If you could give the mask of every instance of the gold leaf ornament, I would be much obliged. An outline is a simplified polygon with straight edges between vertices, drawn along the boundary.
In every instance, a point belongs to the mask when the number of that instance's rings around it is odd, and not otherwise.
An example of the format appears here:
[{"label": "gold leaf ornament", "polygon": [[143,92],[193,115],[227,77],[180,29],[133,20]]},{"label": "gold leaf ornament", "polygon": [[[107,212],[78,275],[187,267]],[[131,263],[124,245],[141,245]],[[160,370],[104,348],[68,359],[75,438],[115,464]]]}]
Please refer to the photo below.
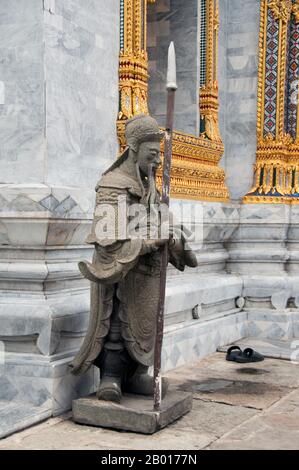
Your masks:
[{"label": "gold leaf ornament", "polygon": [[290,0],[269,0],[268,4],[268,8],[270,8],[273,12],[274,16],[276,20],[281,20],[285,23],[289,21],[293,7],[292,1]]}]

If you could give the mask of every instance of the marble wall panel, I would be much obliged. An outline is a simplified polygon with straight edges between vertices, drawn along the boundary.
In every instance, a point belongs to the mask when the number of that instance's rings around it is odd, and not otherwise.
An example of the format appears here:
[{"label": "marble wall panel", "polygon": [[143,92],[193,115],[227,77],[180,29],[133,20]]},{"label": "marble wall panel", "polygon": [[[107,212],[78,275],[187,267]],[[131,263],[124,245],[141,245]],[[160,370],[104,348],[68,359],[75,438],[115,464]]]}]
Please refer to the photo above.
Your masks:
[{"label": "marble wall panel", "polygon": [[1,90],[0,111],[0,183],[31,183],[42,182],[44,175],[44,167],[45,145],[44,135],[45,127],[44,101],[43,30],[43,17],[42,2],[38,0],[3,0],[0,4],[0,34],[1,38],[0,53],[0,86]]},{"label": "marble wall panel", "polygon": [[226,170],[226,180],[232,199],[238,199],[243,197],[251,187],[253,179],[253,166],[255,162],[256,142],[256,113],[257,91],[258,49],[260,4],[259,0],[220,0],[220,32],[219,65],[220,115],[220,128],[225,148],[225,153],[221,163]]},{"label": "marble wall panel", "polygon": [[160,4],[150,5],[148,9],[148,37],[149,71],[150,75],[149,84],[149,109],[161,126],[165,126],[166,108],[166,94],[165,87],[166,83],[167,53],[170,41],[174,41],[176,52],[178,89],[176,93],[174,128],[180,131],[197,135],[199,131],[199,110],[198,106],[199,68],[198,37],[199,33],[198,24],[198,13],[197,0],[190,0],[186,2],[182,0],[171,0]]},{"label": "marble wall panel", "polygon": [[115,124],[118,110],[118,60],[119,48],[117,39],[119,32],[119,4],[116,0],[100,2],[91,1],[85,2],[55,0],[50,7],[51,12],[46,9],[44,13],[46,86],[47,114],[47,183],[51,185],[61,185],[93,188],[99,176],[107,165],[116,158],[118,150]]}]

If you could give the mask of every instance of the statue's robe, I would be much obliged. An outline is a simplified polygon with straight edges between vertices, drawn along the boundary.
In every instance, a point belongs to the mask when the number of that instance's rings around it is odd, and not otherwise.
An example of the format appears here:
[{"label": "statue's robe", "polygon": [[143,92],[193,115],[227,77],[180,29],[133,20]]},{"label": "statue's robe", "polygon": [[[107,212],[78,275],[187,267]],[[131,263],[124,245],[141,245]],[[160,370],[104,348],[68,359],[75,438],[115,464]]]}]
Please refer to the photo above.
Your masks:
[{"label": "statue's robe", "polygon": [[[120,197],[125,197],[127,206],[133,204],[140,203],[144,193],[138,180],[120,169],[116,168],[103,176],[97,185],[96,208],[91,234],[86,241],[96,246],[92,263],[97,272],[98,282],[91,282],[90,320],[87,332],[81,348],[71,364],[73,374],[83,374],[97,359],[102,349],[110,327],[110,320],[113,309],[118,309],[118,314],[121,324],[121,337],[127,351],[133,360],[142,365],[151,366],[154,361],[154,349],[160,282],[161,251],[152,251],[147,246],[145,240],[122,238],[110,239],[100,238],[96,235],[97,213],[97,208],[101,208],[105,204],[112,204],[116,208]],[[170,253],[169,261],[182,271],[185,267],[184,262],[174,253]],[[155,201],[156,205],[160,203],[159,194],[156,190]]]},{"label": "statue's robe", "polygon": [[148,253],[145,243],[142,239],[99,239],[96,234],[97,214],[97,208],[105,204],[113,205],[115,209],[118,207],[119,197],[126,197],[126,205],[139,203],[144,194],[138,180],[117,168],[102,177],[97,186],[96,207],[94,220],[91,234],[86,242],[96,245],[92,264],[96,267],[100,282],[91,282],[91,306],[89,326],[83,343],[72,364],[72,372],[78,374],[87,371],[99,355],[110,327],[110,319],[113,309],[117,307],[121,326],[121,335],[128,353],[138,363],[148,366],[153,364],[154,344],[159,291],[159,277],[161,256],[159,252]]}]

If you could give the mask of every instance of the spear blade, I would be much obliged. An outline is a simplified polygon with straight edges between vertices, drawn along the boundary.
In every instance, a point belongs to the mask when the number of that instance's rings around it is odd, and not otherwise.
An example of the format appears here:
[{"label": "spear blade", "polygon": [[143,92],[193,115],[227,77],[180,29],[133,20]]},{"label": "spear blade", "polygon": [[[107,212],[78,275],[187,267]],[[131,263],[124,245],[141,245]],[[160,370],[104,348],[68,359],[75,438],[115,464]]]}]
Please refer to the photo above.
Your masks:
[{"label": "spear blade", "polygon": [[167,78],[167,82],[166,89],[169,90],[175,90],[177,89],[176,70],[176,62],[175,49],[173,41],[170,44],[168,51],[168,61]]}]

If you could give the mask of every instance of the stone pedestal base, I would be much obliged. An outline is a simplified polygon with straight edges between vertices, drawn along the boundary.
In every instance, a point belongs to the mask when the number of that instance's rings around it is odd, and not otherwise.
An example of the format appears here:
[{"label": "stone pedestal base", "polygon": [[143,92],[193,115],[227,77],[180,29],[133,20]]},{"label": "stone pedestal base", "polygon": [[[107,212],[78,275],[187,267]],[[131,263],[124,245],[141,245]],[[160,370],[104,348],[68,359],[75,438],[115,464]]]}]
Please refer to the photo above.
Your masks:
[{"label": "stone pedestal base", "polygon": [[153,399],[134,395],[127,395],[123,396],[121,404],[106,401],[98,400],[95,395],[79,399],[73,401],[73,420],[78,423],[100,427],[111,428],[120,430],[146,434],[152,434],[168,425],[187,413],[192,409],[192,395],[189,393],[173,391],[169,391],[167,395],[163,400],[160,412],[153,412]]}]

